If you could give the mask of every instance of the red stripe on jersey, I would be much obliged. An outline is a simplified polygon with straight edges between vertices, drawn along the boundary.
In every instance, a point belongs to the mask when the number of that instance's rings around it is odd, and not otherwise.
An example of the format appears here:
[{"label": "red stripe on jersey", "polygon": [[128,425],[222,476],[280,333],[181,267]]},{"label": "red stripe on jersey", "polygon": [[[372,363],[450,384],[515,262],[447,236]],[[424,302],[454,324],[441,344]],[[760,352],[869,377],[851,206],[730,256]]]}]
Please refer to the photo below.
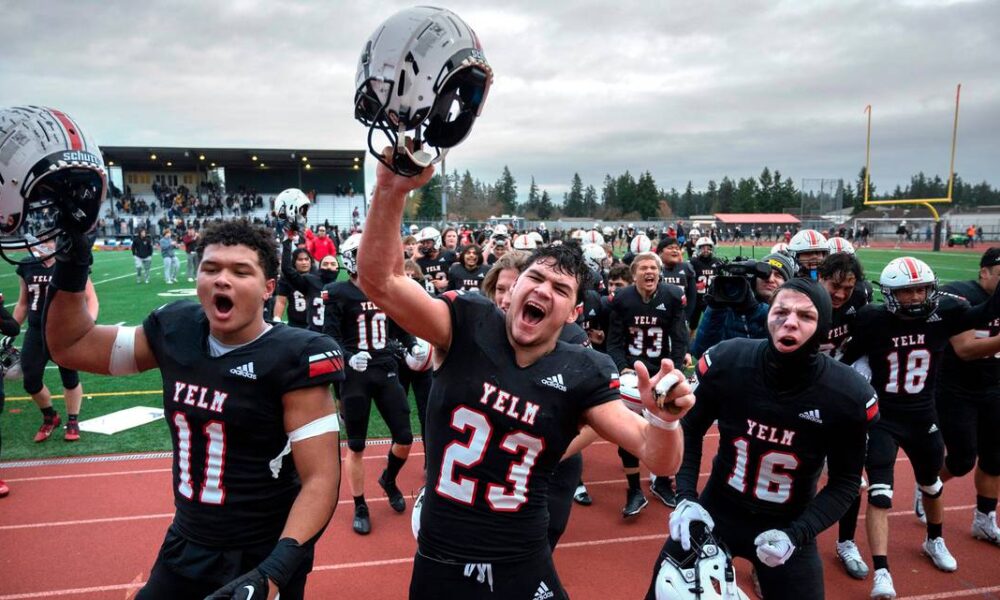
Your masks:
[{"label": "red stripe on jersey", "polygon": [[903,259],[903,263],[908,270],[911,281],[919,281],[919,274],[916,263],[912,259],[907,257]]},{"label": "red stripe on jersey", "polygon": [[439,296],[444,299],[450,303],[454,303],[455,300],[460,293],[456,290],[452,290],[444,293]]},{"label": "red stripe on jersey", "polygon": [[613,379],[609,384],[609,389],[616,389],[620,388],[620,381],[617,379]]},{"label": "red stripe on jersey", "polygon": [[309,366],[309,377],[313,377],[342,370],[343,366],[342,358],[329,358],[312,362]]},{"label": "red stripe on jersey", "polygon": [[876,402],[867,408],[866,413],[866,417],[867,421],[872,421],[879,411],[878,408],[878,403]]},{"label": "red stripe on jersey", "polygon": [[69,117],[58,110],[50,109],[50,111],[62,125],[66,132],[73,150],[83,150],[82,139],[79,134],[75,125]]},{"label": "red stripe on jersey", "polygon": [[697,364],[697,371],[699,376],[704,375],[707,371],[709,367],[705,354],[699,360]]}]

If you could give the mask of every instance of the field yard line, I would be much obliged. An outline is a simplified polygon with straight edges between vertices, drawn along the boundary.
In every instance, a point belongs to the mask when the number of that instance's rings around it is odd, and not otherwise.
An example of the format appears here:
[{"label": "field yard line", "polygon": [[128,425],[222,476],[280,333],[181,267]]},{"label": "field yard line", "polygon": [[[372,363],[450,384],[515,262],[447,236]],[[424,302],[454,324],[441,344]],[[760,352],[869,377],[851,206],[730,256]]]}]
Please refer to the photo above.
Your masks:
[{"label": "field yard line", "polygon": [[[85,393],[83,397],[103,397],[120,396],[141,395],[162,394],[162,390],[137,390],[133,391],[105,392]],[[20,401],[31,400],[31,396],[14,396],[7,398],[7,401]],[[52,394],[52,399],[60,399],[64,397],[63,395]]]},{"label": "field yard line", "polygon": [[[92,283],[96,286],[105,283],[122,279],[134,276],[135,274],[133,271],[124,275],[113,277],[99,281],[95,281]],[[157,267],[151,267],[150,272],[162,270],[162,266]]]}]

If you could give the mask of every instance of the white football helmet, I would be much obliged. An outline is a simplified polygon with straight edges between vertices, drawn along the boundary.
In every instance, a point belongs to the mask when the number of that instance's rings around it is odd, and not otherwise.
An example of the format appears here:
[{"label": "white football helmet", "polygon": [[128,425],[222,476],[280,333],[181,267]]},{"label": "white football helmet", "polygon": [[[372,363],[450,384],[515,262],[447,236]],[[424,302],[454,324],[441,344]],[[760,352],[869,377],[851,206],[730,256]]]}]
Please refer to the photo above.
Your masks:
[{"label": "white football helmet", "polygon": [[630,245],[630,251],[634,254],[638,254],[651,251],[652,249],[652,243],[649,237],[640,233],[633,238]]},{"label": "white football helmet", "polygon": [[[393,15],[376,28],[365,44],[359,60],[356,75],[355,118],[368,127],[368,145],[373,156],[399,175],[414,176],[430,164],[442,160],[448,150],[466,139],[483,108],[492,80],[492,70],[486,60],[480,40],[472,29],[455,13],[441,8],[421,6],[405,9]],[[376,129],[386,135],[395,151],[391,165],[375,147],[372,137]],[[412,132],[412,149],[406,145],[407,132]],[[435,156],[422,149],[424,143],[434,148]]]},{"label": "white football helmet", "polygon": [[350,275],[357,275],[357,253],[361,243],[362,234],[356,233],[348,237],[339,248],[339,253],[341,261],[344,267]]},{"label": "white football helmet", "polygon": [[499,235],[509,235],[508,227],[503,224],[497,224],[494,228],[492,233],[492,237]]},{"label": "white football helmet", "polygon": [[701,237],[697,238],[697,240],[695,244],[696,248],[700,250],[704,246],[710,246],[714,249],[714,243],[711,238],[706,236],[707,237]]},{"label": "white football helmet", "polygon": [[825,236],[813,229],[804,229],[795,234],[791,239],[787,246],[787,251],[793,258],[797,257],[799,253],[808,252],[822,252],[829,253],[829,248]]},{"label": "white football helmet", "polygon": [[541,234],[536,231],[533,231],[526,234],[535,242],[536,246],[544,245],[544,239]]},{"label": "white football helmet", "polygon": [[425,499],[425,487],[421,486],[414,502],[411,514],[411,529],[414,539],[417,540],[418,538],[420,527],[420,520],[422,511],[422,507]]},{"label": "white football helmet", "polygon": [[586,264],[594,271],[600,273],[603,269],[603,262],[607,257],[607,253],[601,245],[590,244],[583,247],[583,257]]},{"label": "white football helmet", "polygon": [[[910,257],[900,257],[889,262],[880,275],[879,282],[886,308],[889,312],[912,318],[925,318],[930,316],[936,311],[939,299],[937,278],[931,268],[923,261]],[[926,299],[919,303],[903,304],[896,299],[895,292],[902,289],[920,287],[928,287]]]},{"label": "white football helmet", "polygon": [[855,254],[855,248],[849,241],[841,237],[832,237],[827,242],[830,253],[843,252],[849,254]]},{"label": "white football helmet", "polygon": [[303,230],[307,223],[307,217],[311,202],[308,197],[300,190],[296,188],[290,188],[283,191],[276,197],[274,209],[276,217],[294,225],[297,230]]},{"label": "white football helmet", "polygon": [[603,245],[605,242],[604,238],[598,230],[582,231],[581,244],[585,246],[590,245]]},{"label": "white football helmet", "polygon": [[692,238],[693,239],[698,239],[701,237],[701,233],[699,229],[695,228],[692,228],[688,233],[688,237]]},{"label": "white football helmet", "polygon": [[625,406],[637,414],[642,415],[643,411],[643,407],[638,387],[638,376],[633,373],[626,373],[619,376],[619,390],[621,399]]},{"label": "white football helmet", "polygon": [[436,249],[440,248],[441,242],[441,234],[436,228],[428,226],[420,230],[420,231],[416,237],[418,242],[419,243],[430,240],[433,241],[435,250]]},{"label": "white football helmet", "polygon": [[610,238],[614,237],[614,233],[615,233],[613,228],[609,226],[606,226],[602,228],[602,233],[605,238]]},{"label": "white football helmet", "polygon": [[655,600],[749,600],[747,595],[735,584],[736,575],[731,556],[727,548],[716,540],[710,531],[706,530],[703,535],[692,534],[691,551],[684,551],[678,542],[671,540],[667,542],[666,558],[662,561],[655,580]]},{"label": "white football helmet", "polygon": [[530,235],[526,234],[523,234],[516,237],[513,242],[513,248],[517,250],[522,250],[527,251],[534,250],[537,246],[536,240]]},{"label": "white football helmet", "polygon": [[[82,232],[90,232],[98,219],[100,207],[107,193],[108,178],[102,154],[96,142],[82,130],[76,121],[57,109],[33,106],[0,108],[0,256],[12,263],[6,252],[30,250],[34,244],[57,239],[66,227]],[[55,218],[44,220],[53,223],[29,232],[35,239],[34,243],[18,232],[28,220],[29,214],[39,215],[51,208]],[[35,262],[30,256],[22,262]]]},{"label": "white football helmet", "polygon": [[770,253],[774,254],[775,253],[779,253],[791,256],[788,251],[788,244],[784,242],[780,242],[773,245],[771,249]]}]

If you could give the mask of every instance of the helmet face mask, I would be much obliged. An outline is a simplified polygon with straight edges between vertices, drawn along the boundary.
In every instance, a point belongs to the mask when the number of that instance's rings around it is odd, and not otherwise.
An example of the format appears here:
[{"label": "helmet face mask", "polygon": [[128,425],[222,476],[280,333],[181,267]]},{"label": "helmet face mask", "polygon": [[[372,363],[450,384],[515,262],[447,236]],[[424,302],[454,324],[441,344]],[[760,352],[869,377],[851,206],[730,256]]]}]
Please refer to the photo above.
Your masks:
[{"label": "helmet face mask", "polygon": [[[30,252],[35,245],[57,239],[66,230],[85,233],[94,229],[108,186],[108,178],[99,147],[69,116],[55,109],[32,106],[0,108],[0,255],[13,264],[37,262]],[[16,261],[7,253],[29,251],[29,258]],[[68,242],[64,242],[56,251],[65,251]],[[31,216],[42,216],[40,220]]]},{"label": "helmet face mask", "polygon": [[[368,146],[373,156],[397,174],[414,177],[428,166],[443,159],[449,149],[461,143],[468,135],[485,102],[492,79],[492,70],[486,60],[476,33],[459,17],[446,9],[428,7],[413,7],[396,13],[379,26],[366,43],[359,60],[356,76],[355,118],[368,127]],[[387,160],[375,147],[373,137],[376,130],[383,132],[393,149],[392,161]],[[434,155],[422,148],[425,144],[433,149]],[[413,131],[412,140],[407,140],[407,133]]]},{"label": "helmet face mask", "polygon": [[357,255],[360,245],[362,234],[356,233],[348,237],[341,246],[339,250],[339,257],[346,271],[352,276],[357,275]]},{"label": "helmet face mask", "polygon": [[275,199],[275,214],[278,218],[286,221],[293,226],[293,230],[300,230],[305,228],[308,221],[307,217],[311,202],[308,197],[301,190],[294,188],[290,188],[281,192]]},{"label": "helmet face mask", "polygon": [[655,596],[657,600],[684,600],[691,599],[746,600],[747,596],[738,587],[735,582],[736,575],[731,556],[725,545],[715,539],[711,532],[703,529],[703,533],[697,534],[692,530],[690,551],[684,551],[678,541],[668,540],[666,558],[662,561],[656,577],[655,586]]}]

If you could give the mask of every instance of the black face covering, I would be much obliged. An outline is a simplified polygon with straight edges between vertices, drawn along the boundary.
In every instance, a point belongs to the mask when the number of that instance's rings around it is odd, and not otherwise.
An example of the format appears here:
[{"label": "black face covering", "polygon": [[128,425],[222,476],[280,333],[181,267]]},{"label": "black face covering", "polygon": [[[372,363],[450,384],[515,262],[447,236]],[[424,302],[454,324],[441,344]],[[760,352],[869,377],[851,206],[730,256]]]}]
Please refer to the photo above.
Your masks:
[{"label": "black face covering", "polygon": [[324,284],[328,284],[336,281],[338,276],[338,271],[336,270],[319,269],[319,275],[321,280]]},{"label": "black face covering", "polygon": [[795,278],[776,289],[775,297],[784,290],[796,291],[809,297],[818,312],[817,328],[813,335],[795,351],[788,353],[780,352],[776,347],[776,341],[772,338],[768,328],[768,343],[765,355],[765,376],[769,385],[780,392],[794,392],[804,388],[815,379],[819,365],[819,347],[826,340],[832,317],[832,302],[826,289],[816,281],[802,278]]}]

